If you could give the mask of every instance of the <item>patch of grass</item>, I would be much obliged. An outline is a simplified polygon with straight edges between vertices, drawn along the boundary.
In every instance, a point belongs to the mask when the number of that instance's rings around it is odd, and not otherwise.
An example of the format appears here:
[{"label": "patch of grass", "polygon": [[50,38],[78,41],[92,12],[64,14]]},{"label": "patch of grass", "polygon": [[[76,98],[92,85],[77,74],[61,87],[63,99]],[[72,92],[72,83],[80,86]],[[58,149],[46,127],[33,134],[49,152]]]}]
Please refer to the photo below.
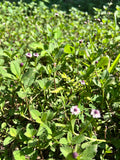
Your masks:
[{"label": "patch of grass", "polygon": [[98,8],[94,8],[94,15],[83,12],[74,7],[68,7],[69,11],[61,10],[60,4],[47,5],[41,1],[38,5],[36,2],[28,3],[20,2],[17,4],[6,1],[0,3],[0,82],[0,159],[20,160],[31,159],[31,160],[42,159],[54,160],[61,159],[67,159],[71,160],[76,159],[81,160],[94,159],[120,159],[119,155],[120,145],[119,138],[120,133],[119,129],[120,111],[120,63],[119,26],[120,8],[118,5],[114,13],[110,4],[106,5],[103,9]]}]

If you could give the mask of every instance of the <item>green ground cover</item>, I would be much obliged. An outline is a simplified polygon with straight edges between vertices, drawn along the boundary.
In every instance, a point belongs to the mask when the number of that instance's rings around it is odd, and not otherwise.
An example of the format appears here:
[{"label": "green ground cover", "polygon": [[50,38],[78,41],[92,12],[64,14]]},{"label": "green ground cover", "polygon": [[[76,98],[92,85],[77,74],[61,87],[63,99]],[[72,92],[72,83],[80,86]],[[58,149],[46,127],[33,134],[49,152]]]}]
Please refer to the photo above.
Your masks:
[{"label": "green ground cover", "polygon": [[119,160],[120,158],[120,68],[120,7],[118,4],[113,10],[112,3],[108,3],[101,8],[93,8],[92,15],[87,12],[80,11],[80,7],[72,5],[65,10],[61,8],[61,3],[48,5],[40,0],[39,4],[34,2],[28,3],[23,2],[13,3],[5,1],[0,3],[0,160],[54,160],[94,160]]}]

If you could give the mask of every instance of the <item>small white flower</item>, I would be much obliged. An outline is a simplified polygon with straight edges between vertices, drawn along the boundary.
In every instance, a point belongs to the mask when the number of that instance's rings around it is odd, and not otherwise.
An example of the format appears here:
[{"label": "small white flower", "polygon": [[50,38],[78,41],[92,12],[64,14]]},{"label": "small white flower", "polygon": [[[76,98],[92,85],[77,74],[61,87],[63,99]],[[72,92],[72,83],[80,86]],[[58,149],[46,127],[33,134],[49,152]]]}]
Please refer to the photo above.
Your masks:
[{"label": "small white flower", "polygon": [[81,85],[85,85],[85,81],[83,80],[80,81]]},{"label": "small white flower", "polygon": [[34,57],[38,57],[40,55],[38,53],[34,53],[33,55]]},{"label": "small white flower", "polygon": [[55,13],[55,16],[59,16],[59,14],[57,13]]},{"label": "small white flower", "polygon": [[33,57],[32,56],[32,54],[30,53],[26,53],[26,57],[29,58]]},{"label": "small white flower", "polygon": [[70,110],[73,115],[78,115],[80,112],[80,108],[79,110],[78,106],[72,106]]},{"label": "small white flower", "polygon": [[99,110],[92,109],[91,114],[93,117],[94,118],[100,118],[101,117],[100,112]]},{"label": "small white flower", "polygon": [[81,39],[80,38],[79,43],[83,43],[83,39]]}]

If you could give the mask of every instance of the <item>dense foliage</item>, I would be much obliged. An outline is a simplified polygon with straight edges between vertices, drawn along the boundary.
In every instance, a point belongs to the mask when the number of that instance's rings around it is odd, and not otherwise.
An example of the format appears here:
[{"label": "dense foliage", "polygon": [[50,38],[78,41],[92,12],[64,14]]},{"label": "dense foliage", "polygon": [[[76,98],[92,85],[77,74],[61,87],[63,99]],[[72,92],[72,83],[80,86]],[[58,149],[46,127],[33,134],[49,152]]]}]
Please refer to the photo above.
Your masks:
[{"label": "dense foliage", "polygon": [[0,4],[0,160],[23,160],[27,159],[34,160],[39,159],[56,160],[65,159],[72,160],[76,159],[81,160],[104,160],[111,159],[120,160],[120,93],[120,34],[120,28],[119,24],[120,12],[120,7],[116,5],[116,10],[113,12],[109,11],[110,3],[102,9],[94,8],[94,16],[90,16],[87,12],[83,12],[73,7],[69,11],[69,15],[64,11],[58,10],[59,6],[54,5],[49,9],[42,1],[38,5],[34,2],[29,4],[20,2],[16,5],[6,1]]}]

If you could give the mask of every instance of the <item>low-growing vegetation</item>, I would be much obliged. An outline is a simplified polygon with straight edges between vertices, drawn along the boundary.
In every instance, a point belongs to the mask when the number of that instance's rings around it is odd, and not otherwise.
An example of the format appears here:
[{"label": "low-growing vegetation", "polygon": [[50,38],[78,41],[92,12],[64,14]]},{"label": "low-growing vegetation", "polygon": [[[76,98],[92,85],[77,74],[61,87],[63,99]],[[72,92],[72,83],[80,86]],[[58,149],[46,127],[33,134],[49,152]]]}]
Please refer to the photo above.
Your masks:
[{"label": "low-growing vegetation", "polygon": [[94,14],[90,16],[87,12],[83,12],[76,8],[71,7],[68,12],[59,9],[59,5],[53,5],[49,8],[41,0],[38,4],[34,2],[30,3],[18,2],[18,4],[5,1],[0,3],[0,160],[39,160],[37,159],[46,160],[93,160],[120,160],[120,81],[120,25],[119,21],[120,17],[120,6],[117,5],[115,11],[111,11],[110,7],[112,3],[103,6],[103,9],[94,8]]}]

